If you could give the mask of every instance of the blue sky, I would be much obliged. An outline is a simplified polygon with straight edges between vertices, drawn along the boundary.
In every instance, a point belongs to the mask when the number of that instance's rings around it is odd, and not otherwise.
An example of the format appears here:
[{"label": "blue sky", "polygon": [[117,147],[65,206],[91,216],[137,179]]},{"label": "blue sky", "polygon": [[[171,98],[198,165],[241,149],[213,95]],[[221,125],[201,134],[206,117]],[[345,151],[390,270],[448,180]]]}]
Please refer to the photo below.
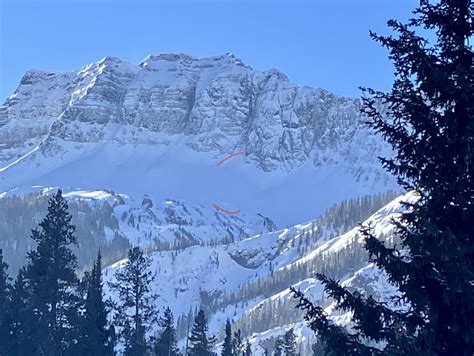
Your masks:
[{"label": "blue sky", "polygon": [[386,22],[389,18],[406,19],[419,1],[413,0],[275,0],[168,1],[58,0],[0,0],[0,102],[12,94],[25,71],[34,68],[55,71],[70,71],[110,54],[135,63],[152,53],[186,53],[197,56],[207,56],[231,52],[256,69],[278,68],[289,76],[294,83],[326,88],[340,95],[359,96],[358,86],[369,86],[384,90],[391,86],[393,68],[387,58],[387,51],[369,39],[369,28],[386,34]]}]

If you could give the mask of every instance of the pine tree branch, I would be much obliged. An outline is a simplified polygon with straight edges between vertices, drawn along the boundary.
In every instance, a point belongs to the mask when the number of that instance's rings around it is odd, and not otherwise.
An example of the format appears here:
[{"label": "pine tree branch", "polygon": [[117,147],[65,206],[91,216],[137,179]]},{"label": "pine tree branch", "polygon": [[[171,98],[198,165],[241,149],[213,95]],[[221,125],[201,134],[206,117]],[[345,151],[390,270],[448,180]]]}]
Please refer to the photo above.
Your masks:
[{"label": "pine tree branch", "polygon": [[308,323],[309,327],[317,334],[325,345],[328,353],[334,355],[346,355],[350,356],[369,355],[382,355],[381,351],[375,348],[367,346],[361,343],[357,337],[348,333],[344,328],[335,324],[327,318],[323,308],[315,306],[302,292],[292,287],[290,289],[293,294],[293,297],[298,300],[297,308],[299,308],[305,312],[305,319]]}]

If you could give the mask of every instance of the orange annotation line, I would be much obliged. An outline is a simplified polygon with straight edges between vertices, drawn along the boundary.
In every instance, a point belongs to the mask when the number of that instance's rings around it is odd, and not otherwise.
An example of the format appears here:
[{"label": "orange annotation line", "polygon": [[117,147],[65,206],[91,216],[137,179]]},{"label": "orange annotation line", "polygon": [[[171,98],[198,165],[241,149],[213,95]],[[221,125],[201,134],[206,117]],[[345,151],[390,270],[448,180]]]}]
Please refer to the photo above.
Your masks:
[{"label": "orange annotation line", "polygon": [[[225,209],[214,203],[213,202],[213,207],[220,211],[221,211],[227,214],[231,214],[231,215],[240,213],[240,209],[235,211],[230,211]],[[216,164],[216,167],[220,166],[222,163],[229,159],[244,153],[243,151],[239,151],[239,152],[233,154],[223,159]]]},{"label": "orange annotation line", "polygon": [[235,153],[223,159],[219,162],[216,164],[216,168],[217,167],[227,160],[231,158],[244,153],[245,152],[241,151],[236,153]]},{"label": "orange annotation line", "polygon": [[214,203],[212,205],[218,210],[219,210],[228,214],[238,214],[240,211],[240,209],[235,211],[229,211],[225,209]]}]

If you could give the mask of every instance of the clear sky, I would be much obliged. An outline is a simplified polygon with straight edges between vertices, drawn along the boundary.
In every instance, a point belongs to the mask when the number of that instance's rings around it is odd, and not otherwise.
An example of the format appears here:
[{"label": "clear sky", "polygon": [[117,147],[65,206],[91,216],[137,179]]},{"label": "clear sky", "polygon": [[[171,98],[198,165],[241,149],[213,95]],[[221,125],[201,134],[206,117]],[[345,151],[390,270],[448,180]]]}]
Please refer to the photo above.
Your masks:
[{"label": "clear sky", "polygon": [[407,19],[419,0],[275,0],[216,0],[212,1],[114,0],[0,0],[0,102],[12,94],[25,71],[34,68],[55,71],[69,71],[98,60],[107,55],[116,56],[136,64],[150,53],[185,53],[197,56],[208,56],[231,52],[255,69],[277,68],[287,74],[292,82],[328,89],[342,95],[359,96],[358,86],[369,86],[384,90],[391,86],[393,68],[387,58],[387,51],[369,39],[369,28],[386,34],[386,21],[390,18]]}]

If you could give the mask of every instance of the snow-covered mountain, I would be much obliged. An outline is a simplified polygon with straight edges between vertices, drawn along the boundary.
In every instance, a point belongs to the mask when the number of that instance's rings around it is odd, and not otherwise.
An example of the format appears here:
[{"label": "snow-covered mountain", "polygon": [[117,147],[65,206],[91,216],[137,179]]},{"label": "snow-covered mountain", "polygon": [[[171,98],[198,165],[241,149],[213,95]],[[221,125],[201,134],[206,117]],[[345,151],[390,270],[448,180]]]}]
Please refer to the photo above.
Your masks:
[{"label": "snow-covered mountain", "polygon": [[[157,309],[169,304],[178,319],[178,335],[183,338],[196,307],[203,307],[210,317],[211,332],[219,334],[226,319],[230,317],[251,341],[256,356],[288,327],[295,327],[304,355],[312,337],[290,299],[289,286],[298,286],[331,311],[331,302],[325,299],[321,286],[313,277],[316,270],[341,278],[346,285],[383,297],[390,288],[378,271],[368,263],[355,227],[362,220],[373,221],[381,238],[392,235],[389,221],[400,209],[400,198],[368,218],[373,213],[394,198],[394,194],[380,194],[398,187],[377,162],[377,156],[390,154],[388,146],[365,126],[359,100],[337,96],[325,90],[298,86],[277,70],[256,71],[231,54],[199,59],[186,55],[164,54],[149,56],[137,65],[110,56],[71,72],[59,73],[31,70],[24,75],[15,91],[0,108],[0,193],[0,242],[0,246],[13,271],[18,270],[32,244],[29,238],[30,230],[44,215],[49,195],[60,186],[69,202],[79,239],[78,255],[81,268],[87,266],[101,248],[106,266],[103,279],[111,282],[115,271],[124,265],[123,257],[130,246],[139,245],[152,257],[157,280],[153,288],[159,295]],[[230,215],[214,208],[215,203],[227,210],[240,210],[240,214]],[[332,315],[336,320],[348,324],[351,315]],[[216,164],[236,152],[244,152],[221,164]]]},{"label": "snow-covered mountain", "polygon": [[[376,157],[387,150],[386,145],[365,127],[358,100],[336,96],[325,90],[297,86],[278,70],[256,71],[231,54],[206,58],[196,58],[186,55],[163,54],[149,56],[136,66],[111,56],[67,74],[32,70],[25,74],[16,90],[0,108],[0,192],[24,185],[69,186],[90,189],[108,189],[132,195],[147,194],[207,205],[217,202],[230,210],[245,210],[270,216],[280,225],[313,218],[330,205],[347,197],[386,190],[395,185],[378,164]],[[216,169],[215,164],[223,158],[238,151],[246,152]]]},{"label": "snow-covered mountain", "polygon": [[[324,294],[322,286],[314,277],[314,273],[322,271],[341,280],[343,285],[373,296],[377,299],[390,302],[390,296],[396,292],[394,287],[387,282],[386,276],[369,262],[363,248],[363,240],[356,226],[333,238],[337,228],[331,221],[330,214],[324,218],[293,226],[282,230],[256,235],[234,243],[211,246],[194,246],[178,251],[164,251],[152,253],[152,268],[156,273],[156,280],[152,290],[160,296],[156,301],[157,310],[169,305],[179,319],[178,336],[187,322],[187,316],[192,315],[193,308],[202,307],[210,314],[210,331],[222,337],[223,326],[227,318],[231,319],[250,341],[255,355],[263,355],[263,348],[271,345],[272,339],[293,327],[297,335],[302,354],[309,355],[314,336],[303,321],[301,313],[296,310],[289,288],[293,286],[301,290],[317,304],[324,306],[334,321],[343,325],[350,325],[350,314],[338,314],[333,311],[334,305]],[[392,239],[393,226],[390,221],[398,216],[402,208],[401,202],[415,198],[410,193],[397,198],[377,211],[363,223],[373,225],[375,235],[382,239]],[[122,260],[105,269],[104,278],[106,282],[113,281],[115,271],[123,267],[127,260]]]},{"label": "snow-covered mountain", "polygon": [[[252,342],[256,355],[263,355],[262,347],[272,347],[275,338],[291,327],[295,329],[304,356],[315,339],[302,320],[302,315],[295,310],[289,291],[290,286],[301,288],[317,302],[332,310],[331,302],[324,299],[321,286],[314,278],[314,272],[321,271],[343,280],[346,285],[359,288],[380,298],[393,290],[378,271],[368,264],[356,226],[359,221],[371,222],[379,238],[390,238],[392,229],[390,221],[400,211],[400,201],[411,197],[400,197],[386,205],[396,193],[346,200],[332,207],[315,220],[278,230],[270,219],[260,216],[229,216],[207,207],[190,205],[176,200],[159,201],[147,196],[138,199],[109,191],[89,191],[64,188],[63,193],[67,200],[77,229],[79,244],[78,255],[82,264],[92,261],[100,247],[106,264],[113,262],[104,272],[104,282],[112,281],[115,271],[123,266],[126,260],[119,260],[131,245],[139,245],[151,256],[156,279],[153,289],[159,296],[155,303],[158,310],[167,305],[172,308],[178,321],[178,335],[183,338],[195,308],[203,307],[210,316],[211,331],[219,337],[226,319],[230,317]],[[11,190],[0,195],[0,245],[8,262],[16,271],[23,262],[27,250],[32,248],[29,231],[45,214],[48,198],[57,188],[31,187]],[[333,315],[336,321],[349,324],[351,315]],[[21,257],[20,262],[12,265],[11,257]],[[13,225],[20,230],[10,234]]]},{"label": "snow-covered mountain", "polygon": [[[79,247],[76,252],[81,268],[90,264],[94,259],[98,249],[101,249],[105,259],[109,264],[126,255],[126,251],[129,247],[138,245],[147,250],[174,250],[194,245],[208,245],[238,241],[260,233],[275,231],[277,227],[271,219],[260,214],[253,215],[243,212],[237,215],[222,214],[210,206],[195,205],[182,201],[171,199],[160,200],[148,195],[136,197],[104,190],[93,191],[72,189],[63,187],[63,195],[68,201],[79,242]],[[24,263],[27,252],[33,247],[30,232],[46,214],[47,201],[57,188],[36,186],[17,188],[0,194],[0,247],[3,251],[11,270],[14,274]]]}]

